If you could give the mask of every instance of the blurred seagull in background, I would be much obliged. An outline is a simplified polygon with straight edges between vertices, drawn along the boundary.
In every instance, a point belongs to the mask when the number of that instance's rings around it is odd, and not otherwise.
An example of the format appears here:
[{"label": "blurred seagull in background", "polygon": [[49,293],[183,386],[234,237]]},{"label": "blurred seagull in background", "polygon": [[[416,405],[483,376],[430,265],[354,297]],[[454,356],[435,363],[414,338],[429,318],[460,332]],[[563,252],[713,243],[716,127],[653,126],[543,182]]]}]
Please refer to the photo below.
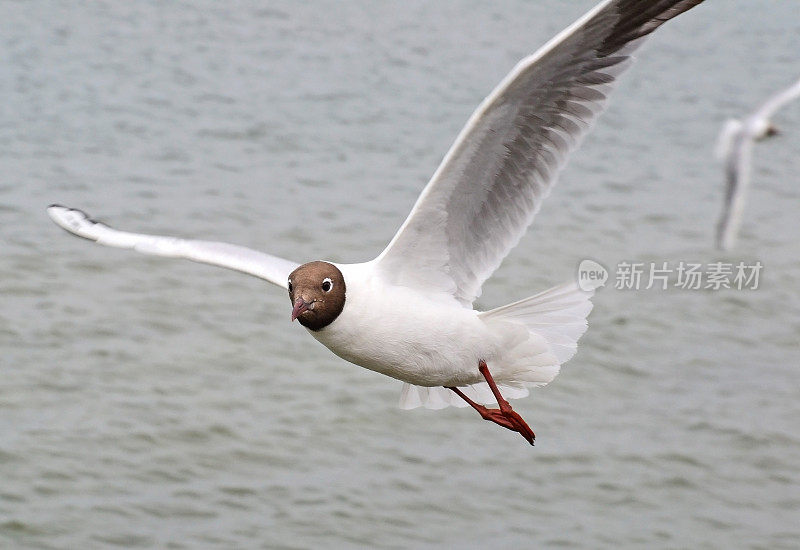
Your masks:
[{"label": "blurred seagull in background", "polygon": [[404,382],[400,402],[401,408],[471,406],[485,419],[520,434],[532,445],[535,433],[506,400],[528,395],[528,387],[548,384],[576,351],[578,338],[586,331],[591,295],[570,282],[487,312],[472,309],[485,281],[524,234],[551,189],[568,156],[604,108],[617,77],[630,65],[631,55],[645,37],[668,20],[700,4],[703,0],[604,0],[532,55],[519,62],[472,114],[393,239],[375,260],[354,265],[319,261],[301,264],[234,245],[124,232],[95,221],[80,211],[53,204],[47,212],[65,230],[103,245],[133,249],[143,253],[182,258],[229,268],[259,277],[288,291],[292,320],[297,319],[311,335],[343,359]]},{"label": "blurred seagull in background", "polygon": [[716,157],[723,162],[725,173],[725,191],[723,208],[716,227],[716,246],[722,250],[729,250],[734,246],[741,222],[746,192],[750,182],[752,150],[754,142],[777,134],[778,130],[770,119],[779,108],[800,96],[800,79],[789,87],[775,94],[766,101],[755,111],[743,120],[729,119],[724,125],[720,134],[716,150]]}]

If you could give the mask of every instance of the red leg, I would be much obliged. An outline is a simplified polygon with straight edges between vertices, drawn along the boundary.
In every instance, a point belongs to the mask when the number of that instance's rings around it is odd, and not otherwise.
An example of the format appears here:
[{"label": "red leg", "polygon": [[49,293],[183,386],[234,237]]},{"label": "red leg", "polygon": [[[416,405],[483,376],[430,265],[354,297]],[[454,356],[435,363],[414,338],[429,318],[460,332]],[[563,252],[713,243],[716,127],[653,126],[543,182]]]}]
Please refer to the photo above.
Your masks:
[{"label": "red leg", "polygon": [[479,372],[482,374],[498,402],[499,409],[490,409],[482,405],[476,403],[464,394],[462,391],[455,387],[448,387],[463,399],[479,413],[483,419],[493,422],[510,430],[518,432],[532,445],[534,444],[535,434],[519,414],[514,411],[509,403],[502,397],[485,362],[482,359],[479,363]]}]

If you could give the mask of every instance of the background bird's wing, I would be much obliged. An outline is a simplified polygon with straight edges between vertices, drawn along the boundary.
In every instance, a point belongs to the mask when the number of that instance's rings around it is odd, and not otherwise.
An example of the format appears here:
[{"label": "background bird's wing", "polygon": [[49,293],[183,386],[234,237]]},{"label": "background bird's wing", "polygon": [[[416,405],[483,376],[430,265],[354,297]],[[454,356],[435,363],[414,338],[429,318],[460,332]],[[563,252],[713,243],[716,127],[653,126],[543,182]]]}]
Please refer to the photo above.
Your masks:
[{"label": "background bird's wing", "polygon": [[736,137],[743,131],[743,125],[741,121],[736,119],[728,119],[723,126],[718,137],[714,152],[715,158],[722,162],[727,163],[730,155],[731,155]]},{"label": "background bird's wing", "polygon": [[800,97],[800,79],[791,86],[776,93],[764,102],[756,111],[752,116],[759,119],[771,117],[780,107],[793,100]]},{"label": "background bird's wing", "polygon": [[82,211],[57,205],[53,205],[48,208],[48,213],[55,223],[67,231],[78,236],[107,246],[132,249],[142,253],[168,257],[183,258],[198,262],[224,267],[258,277],[286,289],[288,275],[300,264],[240,246],[222,243],[134,233],[116,230],[103,223],[90,219],[88,215]]},{"label": "background bird's wing", "polygon": [[380,275],[395,284],[450,292],[462,305],[469,306],[480,293],[482,285],[521,238],[551,188],[570,151],[574,149],[603,109],[612,85],[643,38],[670,19],[698,4],[703,0],[605,0],[531,56],[522,60],[477,108],[425,188],[404,224],[374,264]]},{"label": "background bird's wing", "polygon": [[747,188],[749,184],[753,143],[753,138],[740,130],[732,140],[731,146],[724,162],[725,178],[725,192],[723,206],[716,228],[716,243],[718,248],[722,250],[729,250],[734,246],[741,222]]}]

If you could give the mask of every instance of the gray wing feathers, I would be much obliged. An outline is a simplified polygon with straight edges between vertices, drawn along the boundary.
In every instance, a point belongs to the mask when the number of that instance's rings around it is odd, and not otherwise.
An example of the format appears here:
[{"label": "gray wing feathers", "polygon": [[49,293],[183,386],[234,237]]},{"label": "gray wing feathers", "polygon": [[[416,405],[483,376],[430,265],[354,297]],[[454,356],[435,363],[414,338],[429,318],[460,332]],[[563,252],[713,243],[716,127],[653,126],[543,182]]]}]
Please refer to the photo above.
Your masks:
[{"label": "gray wing feathers", "polygon": [[530,57],[522,60],[476,110],[437,170],[401,229],[377,261],[385,275],[399,284],[412,284],[420,277],[437,278],[432,269],[445,273],[450,280],[450,289],[461,303],[468,305],[478,296],[482,285],[522,236],[550,190],[570,151],[575,148],[602,110],[616,77],[627,67],[630,55],[644,37],[667,20],[692,7],[703,0],[649,2],[648,1],[605,1]]}]

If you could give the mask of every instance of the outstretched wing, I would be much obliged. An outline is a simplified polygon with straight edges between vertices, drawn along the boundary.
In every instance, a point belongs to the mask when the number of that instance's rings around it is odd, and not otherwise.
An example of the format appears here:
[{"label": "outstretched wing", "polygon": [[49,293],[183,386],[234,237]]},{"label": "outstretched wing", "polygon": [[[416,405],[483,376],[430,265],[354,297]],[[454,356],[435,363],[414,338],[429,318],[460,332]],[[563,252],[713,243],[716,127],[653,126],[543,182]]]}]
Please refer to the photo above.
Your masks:
[{"label": "outstretched wing", "polygon": [[725,177],[725,192],[723,206],[716,228],[716,246],[721,250],[730,250],[735,244],[741,222],[747,188],[748,188],[751,168],[752,152],[754,143],[752,137],[743,131],[739,131],[734,137],[729,151],[724,161]]},{"label": "outstretched wing", "polygon": [[800,80],[796,80],[791,86],[776,93],[765,101],[751,116],[756,119],[769,119],[779,108],[800,96]]},{"label": "outstretched wing", "polygon": [[697,0],[605,0],[531,56],[522,60],[473,113],[419,198],[402,227],[375,262],[381,276],[396,284],[418,288],[434,288],[451,293],[467,307],[480,295],[481,286],[521,238],[551,188],[570,151],[574,149],[604,107],[608,93],[642,38],[670,19],[702,2]]},{"label": "outstretched wing", "polygon": [[715,158],[723,163],[727,163],[729,157],[732,152],[736,138],[743,132],[743,123],[737,119],[728,119],[723,126],[718,137],[714,152]]},{"label": "outstretched wing", "polygon": [[58,205],[52,205],[46,210],[55,223],[67,231],[78,236],[107,246],[132,249],[142,253],[168,257],[183,258],[198,262],[224,267],[258,277],[286,289],[288,276],[299,264],[274,256],[236,245],[222,243],[134,233],[116,230],[103,223],[92,220],[82,211]]}]

